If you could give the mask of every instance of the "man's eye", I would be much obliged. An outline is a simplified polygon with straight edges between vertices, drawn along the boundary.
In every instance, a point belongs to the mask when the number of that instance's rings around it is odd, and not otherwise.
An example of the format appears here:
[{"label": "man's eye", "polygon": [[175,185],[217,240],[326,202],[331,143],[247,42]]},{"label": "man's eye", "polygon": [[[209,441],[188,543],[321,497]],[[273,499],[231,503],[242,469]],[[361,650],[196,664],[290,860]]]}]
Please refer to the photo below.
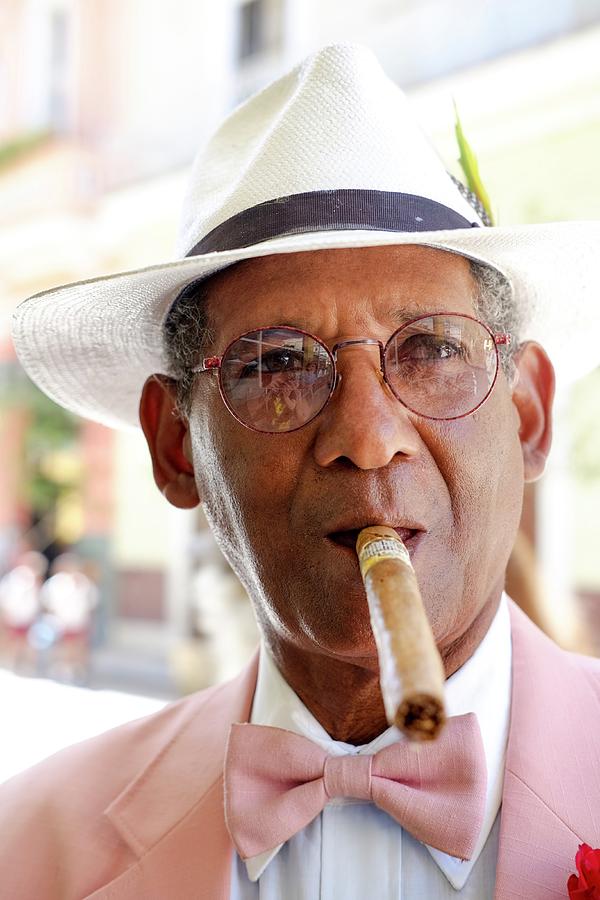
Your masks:
[{"label": "man's eye", "polygon": [[303,354],[288,348],[283,348],[285,349],[272,351],[263,355],[263,366],[268,371],[272,372],[296,370],[303,369]]},{"label": "man's eye", "polygon": [[465,348],[460,344],[444,338],[433,335],[414,335],[407,339],[400,349],[398,355],[399,361],[413,361],[418,362],[437,361],[447,359],[465,358]]},{"label": "man's eye", "polygon": [[260,372],[265,373],[275,373],[295,371],[299,371],[304,368],[303,359],[303,355],[289,348],[283,348],[281,349],[273,350],[263,353],[259,359],[255,359],[245,365],[240,375],[241,378],[245,378],[255,376]]}]

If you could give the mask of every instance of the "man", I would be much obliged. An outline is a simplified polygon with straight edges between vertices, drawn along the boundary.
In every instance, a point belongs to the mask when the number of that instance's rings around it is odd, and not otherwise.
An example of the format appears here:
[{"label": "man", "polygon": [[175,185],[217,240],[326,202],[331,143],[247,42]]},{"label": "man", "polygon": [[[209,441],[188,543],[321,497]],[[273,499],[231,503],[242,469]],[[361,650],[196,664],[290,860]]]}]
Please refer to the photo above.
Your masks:
[{"label": "man", "polygon": [[[550,445],[554,374],[546,352],[532,339],[562,301],[566,284],[586,295],[595,272],[598,226],[557,225],[536,229],[489,229],[459,191],[413,122],[402,95],[360,47],[327,47],[232,114],[197,162],[184,216],[181,261],[60,289],[20,306],[15,325],[17,351],[29,372],[51,396],[73,409],[114,425],[142,423],[152,458],[155,480],[169,502],[184,509],[202,503],[217,540],[251,596],[263,638],[260,656],[239,678],[60,754],[0,791],[1,871],[10,898],[405,898],[462,897],[503,900],[564,897],[579,843],[600,843],[599,665],[558,651],[503,595],[504,572],[518,526],[524,481],[540,476]],[[379,666],[354,548],[357,530],[374,523],[393,526],[409,549],[447,677],[448,726],[439,741],[415,754],[385,718],[379,685]],[[527,306],[538,295],[548,306],[540,312]]]}]

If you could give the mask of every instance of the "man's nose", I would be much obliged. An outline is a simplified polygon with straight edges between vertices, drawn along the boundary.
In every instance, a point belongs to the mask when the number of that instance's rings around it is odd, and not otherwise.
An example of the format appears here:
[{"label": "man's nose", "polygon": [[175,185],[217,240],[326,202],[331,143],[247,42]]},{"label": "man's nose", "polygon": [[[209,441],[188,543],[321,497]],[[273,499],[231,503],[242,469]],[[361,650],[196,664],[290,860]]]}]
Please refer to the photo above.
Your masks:
[{"label": "man's nose", "polygon": [[407,409],[399,402],[383,379],[377,348],[345,348],[338,359],[338,376],[340,380],[330,401],[319,417],[317,434],[314,447],[315,459],[319,466],[327,467],[338,461],[349,461],[362,470],[385,467],[397,455],[412,459],[418,452],[420,439]]}]

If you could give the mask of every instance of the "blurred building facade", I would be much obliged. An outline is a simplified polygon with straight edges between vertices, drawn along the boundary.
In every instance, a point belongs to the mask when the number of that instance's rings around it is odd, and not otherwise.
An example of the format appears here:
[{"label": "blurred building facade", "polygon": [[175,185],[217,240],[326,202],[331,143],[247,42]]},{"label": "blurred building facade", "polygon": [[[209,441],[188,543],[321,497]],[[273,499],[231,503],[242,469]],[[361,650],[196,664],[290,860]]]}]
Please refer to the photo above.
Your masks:
[{"label": "blurred building facade", "polygon": [[[0,377],[6,387],[22,381],[8,335],[10,312],[22,298],[57,284],[170,259],[187,168],[196,150],[234,105],[324,42],[356,39],[373,47],[389,74],[410,91],[421,120],[450,167],[455,164],[452,99],[456,98],[493,198],[497,198],[502,222],[593,217],[600,215],[600,183],[591,177],[600,154],[600,0],[532,0],[527,5],[515,0],[375,0],[368,4],[354,0],[173,0],[2,0],[0,20]],[[148,683],[168,679],[168,654],[204,629],[197,622],[198,568],[209,559],[218,567],[201,512],[188,514],[169,509],[154,487],[142,438],[132,433],[115,434],[96,424],[78,421],[71,445],[46,465],[70,474],[77,488],[62,493],[58,530],[101,568],[102,598],[97,634],[107,668],[119,669],[126,680],[129,655],[146,660]],[[28,403],[3,403],[0,436],[5,464],[0,470],[0,536],[32,525],[31,503],[23,492],[24,444],[33,413]],[[559,595],[568,574],[558,570],[553,539],[539,524],[532,493],[526,509],[526,525],[548,563]],[[210,680],[210,673],[199,672],[191,680]]]}]

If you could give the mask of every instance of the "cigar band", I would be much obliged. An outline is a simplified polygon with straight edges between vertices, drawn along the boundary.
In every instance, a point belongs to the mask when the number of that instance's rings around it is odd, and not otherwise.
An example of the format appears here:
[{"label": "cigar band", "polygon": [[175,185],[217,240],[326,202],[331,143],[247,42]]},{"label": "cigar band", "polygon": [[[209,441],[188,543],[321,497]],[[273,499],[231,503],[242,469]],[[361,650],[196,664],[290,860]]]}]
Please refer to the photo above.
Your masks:
[{"label": "cigar band", "polygon": [[359,564],[362,577],[364,579],[371,568],[379,562],[388,559],[400,559],[406,564],[412,567],[409,554],[404,544],[399,541],[383,538],[371,541],[364,546],[359,555]]}]

